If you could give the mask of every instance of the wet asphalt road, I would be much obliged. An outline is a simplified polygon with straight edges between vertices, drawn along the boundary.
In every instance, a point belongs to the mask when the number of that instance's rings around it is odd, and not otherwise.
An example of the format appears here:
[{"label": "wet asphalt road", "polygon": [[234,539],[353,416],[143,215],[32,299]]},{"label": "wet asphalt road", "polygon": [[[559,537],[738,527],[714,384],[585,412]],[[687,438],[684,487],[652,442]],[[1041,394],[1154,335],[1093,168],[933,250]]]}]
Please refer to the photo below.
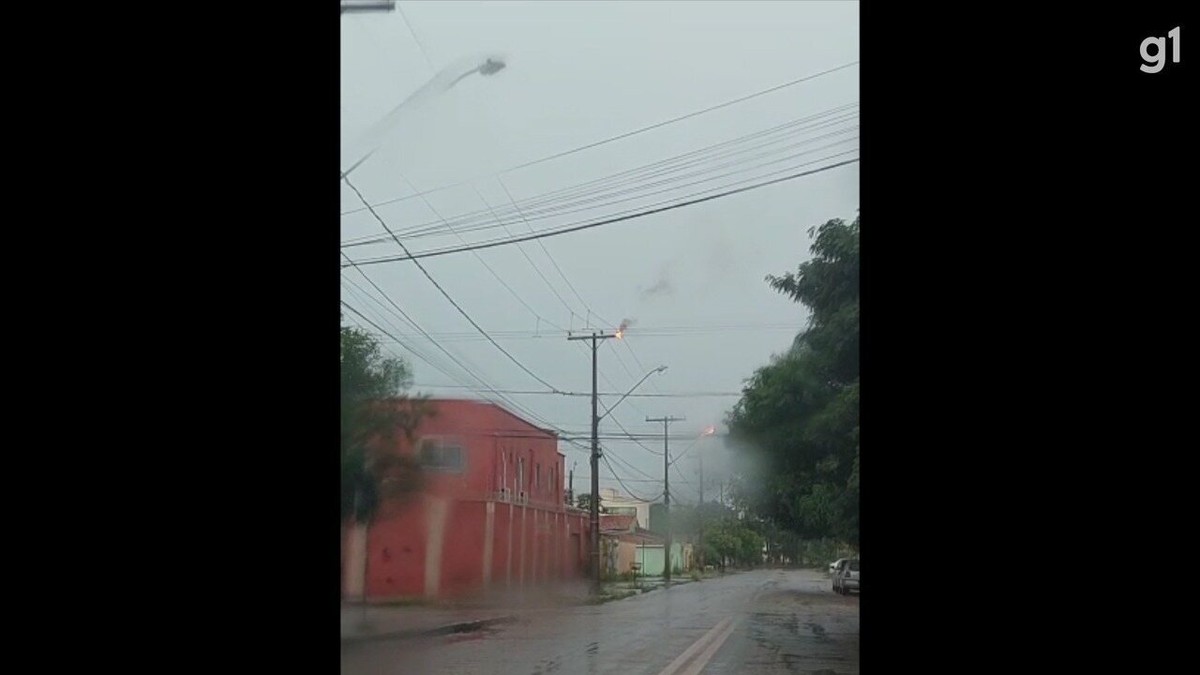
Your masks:
[{"label": "wet asphalt road", "polygon": [[625,675],[694,675],[698,673],[818,673],[825,675],[858,673],[859,626],[858,595],[846,597],[832,593],[826,573],[809,570],[760,570],[684,584],[597,606],[522,610],[516,622],[480,632],[437,638],[346,645],[342,655],[342,675],[378,675],[440,673],[497,673],[501,675],[547,675],[551,673],[618,673]]}]

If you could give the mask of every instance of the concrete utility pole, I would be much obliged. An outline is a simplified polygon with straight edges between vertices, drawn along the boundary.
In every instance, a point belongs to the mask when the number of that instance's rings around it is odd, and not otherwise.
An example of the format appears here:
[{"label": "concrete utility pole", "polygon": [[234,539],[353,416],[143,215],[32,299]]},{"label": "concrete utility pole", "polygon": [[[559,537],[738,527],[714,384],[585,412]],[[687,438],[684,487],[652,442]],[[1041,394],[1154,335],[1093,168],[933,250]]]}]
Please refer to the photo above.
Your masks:
[{"label": "concrete utility pole", "polygon": [[594,585],[594,589],[598,592],[601,588],[599,496],[599,456],[598,428],[599,422],[598,409],[597,366],[597,348],[600,340],[618,337],[615,333],[609,334],[594,332],[589,335],[569,336],[567,340],[590,340],[592,351],[592,410],[591,441],[592,445],[590,461],[591,475],[590,523],[591,527],[591,575]]},{"label": "concrete utility pole", "polygon": [[573,487],[573,477],[575,468],[577,465],[576,461],[572,466],[570,473],[568,496],[568,505],[573,506],[575,505],[575,495]]},{"label": "concrete utility pole", "polygon": [[664,517],[666,522],[665,533],[664,558],[664,581],[669,583],[671,576],[671,562],[670,558],[671,538],[670,502],[669,483],[669,423],[677,421],[686,421],[683,417],[668,416],[657,418],[646,417],[646,422],[662,422],[664,427]]},{"label": "concrete utility pole", "polygon": [[[697,513],[698,517],[698,543],[699,549],[698,556],[701,569],[703,572],[705,560],[703,541],[705,518],[704,491],[703,447],[702,447],[698,457],[699,469],[699,509]],[[702,434],[701,438],[707,437],[715,435],[716,431],[715,426],[708,426]]]},{"label": "concrete utility pole", "polygon": [[704,522],[705,505],[704,504],[704,485],[703,462],[703,453],[698,457],[699,465],[699,505],[697,514],[698,518],[698,555],[701,572],[704,570],[704,549],[703,544]]}]

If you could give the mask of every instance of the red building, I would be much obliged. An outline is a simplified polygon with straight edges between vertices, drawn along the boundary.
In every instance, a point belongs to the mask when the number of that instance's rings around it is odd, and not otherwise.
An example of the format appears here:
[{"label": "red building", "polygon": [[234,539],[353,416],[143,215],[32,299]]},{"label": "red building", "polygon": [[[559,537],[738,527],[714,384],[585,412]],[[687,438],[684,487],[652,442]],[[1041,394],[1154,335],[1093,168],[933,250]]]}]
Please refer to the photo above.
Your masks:
[{"label": "red building", "polygon": [[362,529],[351,529],[344,544],[344,591],[348,597],[361,597],[364,573],[368,600],[455,596],[496,588],[515,588],[587,575],[589,533],[587,513],[564,504],[564,456],[558,451],[556,434],[536,426],[494,404],[476,400],[430,400],[434,415],[423,420],[411,442],[400,435],[387,450],[419,459],[424,482],[420,493],[401,502],[386,504],[365,535]]}]

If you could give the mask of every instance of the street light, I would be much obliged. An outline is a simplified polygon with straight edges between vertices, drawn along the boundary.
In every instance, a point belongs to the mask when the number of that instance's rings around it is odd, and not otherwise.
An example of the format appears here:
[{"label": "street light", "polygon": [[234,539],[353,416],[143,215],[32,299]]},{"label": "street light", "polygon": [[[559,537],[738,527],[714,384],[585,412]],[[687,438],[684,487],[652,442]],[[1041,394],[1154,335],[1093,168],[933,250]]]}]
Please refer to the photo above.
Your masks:
[{"label": "street light", "polygon": [[611,414],[614,409],[640,385],[653,374],[663,372],[667,370],[667,366],[663,365],[650,371],[645,375],[632,387],[612,406],[608,408],[605,414],[598,417],[596,421],[599,421]]},{"label": "street light", "polygon": [[350,13],[367,12],[389,12],[394,10],[395,6],[395,0],[341,0],[341,13],[352,12]]},{"label": "street light", "polygon": [[382,139],[399,114],[412,104],[427,98],[436,93],[443,93],[452,88],[465,78],[477,73],[483,77],[491,76],[506,68],[506,63],[502,59],[489,57],[482,63],[473,67],[447,83],[447,75],[448,67],[433,77],[419,89],[410,95],[370,129],[363,138],[372,148],[362,157],[340,174],[343,179],[373,155],[382,146]]}]

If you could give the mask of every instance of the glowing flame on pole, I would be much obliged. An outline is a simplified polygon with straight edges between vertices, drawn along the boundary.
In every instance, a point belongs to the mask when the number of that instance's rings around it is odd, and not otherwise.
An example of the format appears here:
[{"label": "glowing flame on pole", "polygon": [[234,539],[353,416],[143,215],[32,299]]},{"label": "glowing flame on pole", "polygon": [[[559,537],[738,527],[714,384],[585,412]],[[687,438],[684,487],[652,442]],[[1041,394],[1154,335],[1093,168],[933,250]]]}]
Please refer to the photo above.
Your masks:
[{"label": "glowing flame on pole", "polygon": [[630,319],[623,319],[615,333],[615,336],[619,339],[623,339],[623,336],[626,331],[634,322]]}]

